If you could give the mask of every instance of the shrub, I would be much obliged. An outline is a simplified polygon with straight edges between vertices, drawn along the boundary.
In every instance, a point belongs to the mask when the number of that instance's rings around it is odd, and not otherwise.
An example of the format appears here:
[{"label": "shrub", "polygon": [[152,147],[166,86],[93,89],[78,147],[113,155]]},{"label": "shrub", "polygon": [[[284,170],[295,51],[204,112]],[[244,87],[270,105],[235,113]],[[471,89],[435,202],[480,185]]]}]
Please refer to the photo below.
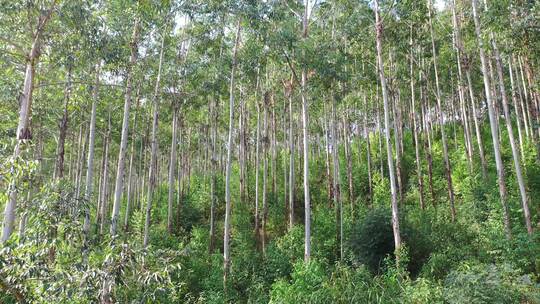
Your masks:
[{"label": "shrub", "polygon": [[528,276],[522,276],[508,264],[497,265],[493,264],[476,264],[464,263],[458,269],[451,272],[447,277],[444,283],[444,298],[447,303],[517,303],[536,303],[540,302],[540,293],[537,286],[533,284]]},{"label": "shrub", "polygon": [[[354,256],[357,261],[366,265],[370,271],[376,273],[380,271],[384,259],[389,255],[393,255],[394,251],[394,240],[390,212],[386,209],[378,208],[369,211],[364,217],[358,220],[352,231],[349,242],[350,248]],[[419,230],[410,225],[408,221],[401,219],[400,224],[402,240],[409,248],[410,262],[408,266],[408,270],[415,274],[419,271],[422,265],[432,251],[431,244],[428,238]]]}]

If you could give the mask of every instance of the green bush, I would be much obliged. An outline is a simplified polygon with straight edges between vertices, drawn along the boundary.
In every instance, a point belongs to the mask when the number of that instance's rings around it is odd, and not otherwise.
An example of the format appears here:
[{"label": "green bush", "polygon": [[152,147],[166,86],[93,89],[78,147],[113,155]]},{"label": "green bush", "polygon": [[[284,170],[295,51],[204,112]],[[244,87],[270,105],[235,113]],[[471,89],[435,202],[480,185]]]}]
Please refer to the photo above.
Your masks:
[{"label": "green bush", "polygon": [[[394,252],[394,239],[390,213],[388,209],[376,208],[367,212],[364,217],[359,219],[353,228],[350,236],[349,245],[356,261],[366,265],[371,272],[379,273],[383,265],[382,263],[387,256],[392,256]],[[432,247],[431,243],[427,237],[423,232],[402,218],[400,224],[402,240],[409,249],[410,259],[408,270],[413,274],[418,273],[424,263],[431,253]]]},{"label": "green bush", "polygon": [[530,276],[523,276],[517,271],[507,264],[498,265],[490,264],[474,264],[464,263],[457,269],[452,271],[447,277],[444,282],[444,297],[446,302],[451,304],[456,303],[505,303],[540,303],[540,290],[537,285],[532,282]]}]

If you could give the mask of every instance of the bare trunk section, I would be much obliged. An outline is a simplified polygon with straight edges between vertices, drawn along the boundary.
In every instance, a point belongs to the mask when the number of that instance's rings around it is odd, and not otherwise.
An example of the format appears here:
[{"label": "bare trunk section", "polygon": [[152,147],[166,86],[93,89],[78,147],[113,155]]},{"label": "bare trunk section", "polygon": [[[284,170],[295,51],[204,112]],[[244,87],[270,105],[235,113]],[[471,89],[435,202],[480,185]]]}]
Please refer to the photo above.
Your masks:
[{"label": "bare trunk section", "polygon": [[139,21],[137,18],[135,21],[130,47],[131,47],[131,52],[129,64],[127,68],[126,83],[126,88],[124,104],[123,119],[120,145],[119,149],[118,164],[116,175],[115,190],[114,197],[113,210],[111,218],[111,222],[110,233],[112,237],[115,237],[117,233],[117,224],[120,212],[120,207],[124,184],[125,161],[127,149],[127,143],[129,135],[129,122],[130,110],[132,99],[132,71],[137,59],[137,49],[139,26]]},{"label": "bare trunk section", "polygon": [[271,134],[269,134],[268,117],[268,108],[270,105],[270,101],[269,92],[266,92],[264,96],[263,113],[263,130],[262,147],[263,167],[262,190],[262,227],[260,237],[263,255],[265,255],[266,249],[266,229],[268,217],[268,192],[267,188],[268,182],[268,157],[269,143]]},{"label": "bare trunk section", "polygon": [[379,15],[379,7],[378,0],[374,0],[375,8],[374,6],[376,21],[376,38],[377,60],[378,70],[382,91],[384,107],[385,137],[387,152],[387,158],[392,198],[391,209],[392,207],[392,222],[396,260],[399,265],[399,252],[401,245],[400,227],[399,218],[398,201],[394,168],[391,138],[390,133],[390,111],[386,83],[386,79],[384,73],[384,65],[382,51],[382,35],[383,25]]},{"label": "bare trunk section", "polygon": [[412,31],[412,27],[411,25],[410,48],[411,46],[410,59],[410,75],[411,103],[412,125],[413,137],[415,149],[415,158],[417,175],[418,183],[418,187],[420,199],[420,207],[422,210],[425,209],[424,193],[421,156],[420,157],[421,138],[421,134],[419,134],[417,119],[416,104],[415,87],[414,64],[414,53]]},{"label": "bare trunk section", "polygon": [[493,103],[491,92],[491,85],[488,68],[488,64],[486,59],[481,32],[480,23],[477,8],[477,0],[472,0],[472,6],[475,28],[475,32],[477,39],[480,55],[482,72],[483,76],[486,99],[488,106],[488,111],[495,158],[498,176],[499,190],[500,198],[503,210],[503,217],[507,238],[511,238],[511,230],[509,212],[507,202],[507,192],[505,182],[505,174],[500,151],[500,146],[497,120],[495,116],[494,101]]},{"label": "bare trunk section", "polygon": [[68,124],[69,120],[69,111],[68,109],[70,100],[71,90],[71,65],[68,69],[66,85],[64,95],[63,115],[59,123],[59,134],[57,148],[56,153],[56,157],[55,168],[53,176],[54,179],[62,179],[64,176],[64,167],[65,147],[65,143],[67,135]]},{"label": "bare trunk section", "polygon": [[345,152],[347,164],[347,173],[349,193],[349,201],[351,209],[351,213],[354,219],[354,213],[355,209],[354,208],[356,199],[354,195],[354,188],[352,172],[352,152],[350,147],[349,128],[349,116],[348,111],[349,110],[345,109],[346,113],[343,117],[344,137],[344,142]]},{"label": "bare trunk section", "polygon": [[523,212],[526,228],[529,235],[533,235],[533,230],[531,222],[531,217],[528,202],[528,196],[525,187],[525,183],[523,177],[521,165],[520,155],[517,149],[513,132],[512,120],[511,119],[506,92],[504,81],[503,65],[497,44],[494,37],[493,33],[490,33],[490,35],[496,62],[496,66],[499,83],[499,88],[502,99],[502,103],[506,125],[510,142],[516,175],[520,193]]},{"label": "bare trunk section", "polygon": [[155,187],[156,187],[158,147],[157,137],[159,118],[159,102],[160,96],[159,92],[162,69],[164,48],[166,32],[162,32],[161,48],[158,69],[154,91],[153,100],[153,116],[151,142],[151,152],[149,168],[149,174],[147,194],[147,201],[145,219],[145,224],[143,244],[145,248],[148,246],[150,230],[152,205]]},{"label": "bare trunk section", "polygon": [[[98,64],[95,69],[95,83],[92,89],[92,104],[90,121],[88,139],[88,145],[87,168],[86,176],[85,195],[84,197],[88,205],[92,199],[93,191],[94,155],[95,143],[97,102],[99,97],[99,77],[100,69]],[[85,210],[85,215],[83,227],[83,259],[86,263],[88,247],[90,226],[90,210],[88,206]]]},{"label": "bare trunk section", "polygon": [[[217,107],[218,100],[217,97],[211,102],[211,109],[210,113],[211,117],[211,171],[211,198],[210,221],[210,237],[209,252],[211,255],[214,251],[216,234],[215,223],[216,203],[217,199],[216,195],[217,173],[217,166],[218,164],[216,152],[217,138],[217,120],[218,116]],[[180,187],[181,179],[179,174],[178,182],[179,186],[179,196],[181,191]],[[181,170],[181,166],[179,164],[178,168]]]},{"label": "bare trunk section", "polygon": [[[289,132],[288,136],[289,142],[289,199],[289,230],[294,226],[294,205],[295,179],[295,171],[294,152],[295,148],[294,141],[294,111],[292,99],[292,87],[288,95],[289,117]],[[291,78],[291,85],[293,83]]]},{"label": "bare trunk section", "polygon": [[[368,171],[368,189],[369,193],[368,201],[368,205],[371,206],[373,202],[373,194],[372,175],[371,162],[372,164],[371,155],[370,132],[369,133],[367,122],[368,108],[367,101],[367,97],[364,93],[364,111],[363,124],[364,134],[366,142],[367,167]],[[361,151],[359,148],[359,153]],[[360,143],[360,138],[359,141]]]},{"label": "bare trunk section", "polygon": [[447,142],[445,131],[444,122],[444,114],[442,106],[441,95],[438,72],[437,59],[434,34],[432,23],[432,10],[433,6],[431,0],[428,0],[428,20],[430,31],[432,51],[434,72],[435,74],[436,94],[437,106],[439,114],[439,124],[441,133],[441,137],[446,174],[447,183],[450,207],[452,221],[455,221],[456,216],[456,212],[454,204],[454,193],[452,179],[452,172],[449,160]]},{"label": "bare trunk section", "polygon": [[238,20],[234,47],[233,50],[231,74],[229,88],[229,128],[227,146],[226,174],[225,189],[225,199],[226,205],[224,227],[224,262],[223,269],[224,273],[223,280],[224,290],[227,291],[227,280],[230,267],[230,240],[231,194],[230,186],[231,172],[234,125],[234,110],[235,74],[237,66],[237,56],[240,39],[241,25],[241,20]]},{"label": "bare trunk section", "polygon": [[[301,87],[302,109],[303,148],[303,168],[304,198],[305,220],[305,232],[304,255],[305,262],[309,262],[311,255],[311,209],[309,183],[309,160],[308,129],[308,109],[309,107],[307,97],[307,71],[305,67],[302,70]],[[302,22],[302,40],[305,41],[308,36],[308,12],[309,0],[305,0],[304,11]]]},{"label": "bare trunk section", "polygon": [[178,121],[178,107],[175,103],[173,110],[172,125],[172,135],[170,155],[169,165],[168,186],[168,201],[167,224],[167,228],[170,234],[173,232],[173,205],[175,185],[176,163],[177,163],[176,158],[177,137]]},{"label": "bare trunk section", "polygon": [[257,241],[257,245],[260,246],[261,237],[260,232],[260,216],[259,197],[259,193],[260,161],[260,151],[261,131],[260,102],[256,98],[257,118],[256,143],[256,154],[255,159],[256,157],[255,172],[255,207],[255,236]]},{"label": "bare trunk section", "polygon": [[107,200],[109,167],[109,153],[110,147],[111,125],[111,116],[110,111],[108,117],[108,122],[107,131],[104,140],[104,150],[102,158],[102,167],[100,188],[99,195],[98,221],[97,222],[99,229],[99,235],[102,235],[106,221]]},{"label": "bare trunk section", "polygon": [[340,173],[339,162],[338,153],[339,153],[337,136],[336,107],[336,102],[334,92],[332,88],[331,97],[331,134],[330,134],[332,143],[331,144],[333,176],[333,199],[334,207],[336,211],[336,222],[338,226],[336,228],[337,235],[336,238],[340,246],[339,255],[340,253],[340,259],[343,259],[343,206],[341,198],[340,181],[339,171]]}]

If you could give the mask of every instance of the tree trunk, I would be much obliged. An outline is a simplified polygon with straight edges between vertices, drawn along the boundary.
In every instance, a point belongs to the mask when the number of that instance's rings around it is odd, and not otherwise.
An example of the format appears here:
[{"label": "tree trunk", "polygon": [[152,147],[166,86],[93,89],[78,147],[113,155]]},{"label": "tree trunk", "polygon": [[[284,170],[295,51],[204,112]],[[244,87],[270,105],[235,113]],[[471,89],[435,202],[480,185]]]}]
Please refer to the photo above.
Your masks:
[{"label": "tree trunk", "polygon": [[345,109],[346,113],[343,117],[344,135],[344,143],[345,153],[347,164],[347,172],[349,196],[349,201],[351,209],[351,213],[354,219],[354,207],[356,199],[354,195],[354,188],[352,172],[352,152],[350,147],[349,126],[349,118],[348,109]]},{"label": "tree trunk", "polygon": [[255,180],[255,236],[257,241],[257,245],[260,246],[261,239],[260,232],[260,222],[259,193],[260,159],[260,146],[261,130],[260,126],[261,122],[260,115],[260,103],[256,98],[257,118],[256,143],[256,149]]},{"label": "tree trunk", "polygon": [[374,0],[375,8],[374,6],[376,21],[376,38],[377,60],[378,70],[382,91],[384,107],[385,136],[387,151],[387,157],[391,189],[392,199],[391,207],[392,209],[392,222],[396,260],[399,265],[399,252],[401,245],[400,227],[399,218],[398,202],[396,184],[394,168],[392,148],[390,132],[390,113],[387,89],[386,84],[386,79],[384,73],[384,67],[382,51],[382,35],[383,25],[379,15],[379,7],[378,0]]},{"label": "tree trunk", "polygon": [[67,133],[69,118],[68,106],[69,106],[71,91],[71,65],[68,69],[66,85],[64,95],[63,115],[59,123],[59,134],[57,147],[56,154],[56,158],[54,174],[53,173],[54,179],[62,179],[64,175],[64,166],[65,146],[65,142]]},{"label": "tree trunk", "polygon": [[226,205],[224,227],[224,264],[223,268],[224,272],[223,281],[225,292],[227,289],[227,280],[230,267],[230,228],[231,206],[230,180],[231,176],[232,151],[233,147],[234,119],[234,110],[235,74],[237,66],[237,56],[240,38],[241,26],[241,21],[238,20],[234,47],[233,52],[231,74],[229,88],[229,127],[227,147],[226,173],[225,190],[225,197]]},{"label": "tree trunk", "polygon": [[475,32],[478,44],[480,55],[482,72],[483,76],[486,99],[488,106],[488,112],[493,143],[494,153],[496,163],[499,187],[500,198],[503,210],[503,217],[507,238],[511,238],[511,232],[509,212],[507,202],[507,192],[505,182],[505,174],[500,151],[500,145],[499,140],[497,120],[495,116],[494,104],[492,99],[491,90],[491,84],[488,72],[488,65],[484,51],[483,41],[481,35],[480,23],[477,8],[477,0],[472,0],[473,17],[475,26]]},{"label": "tree trunk", "polygon": [[[294,204],[295,180],[295,173],[294,152],[295,148],[294,141],[294,110],[292,100],[292,88],[288,95],[289,117],[289,128],[288,132],[289,140],[289,231],[294,225]],[[291,80],[291,86],[292,84],[292,78]]]},{"label": "tree trunk", "polygon": [[170,157],[169,165],[168,186],[168,203],[167,224],[167,228],[170,234],[173,230],[173,205],[175,185],[176,163],[177,132],[178,120],[178,109],[177,105],[173,105],[172,130],[172,135]]},{"label": "tree trunk", "polygon": [[435,74],[436,94],[437,106],[439,113],[439,122],[441,134],[441,139],[443,151],[443,155],[445,166],[447,183],[450,207],[452,221],[455,221],[456,216],[456,212],[454,204],[454,193],[452,179],[452,172],[449,160],[446,135],[445,133],[444,118],[444,114],[442,106],[441,95],[438,72],[437,60],[437,56],[435,46],[435,42],[432,23],[432,0],[428,0],[429,7],[428,8],[428,20],[430,31],[432,51],[434,72]]},{"label": "tree trunk", "polygon": [[[86,185],[84,193],[84,198],[89,206],[92,196],[94,182],[94,149],[96,141],[96,111],[97,101],[99,97],[99,65],[96,65],[96,71],[95,69],[96,76],[95,83],[92,89],[92,108],[90,116],[90,125],[88,128],[88,156],[86,164]],[[83,236],[83,258],[86,262],[90,229],[90,208],[87,206],[84,212]]]},{"label": "tree trunk", "polygon": [[417,117],[416,106],[415,87],[414,64],[414,53],[412,31],[412,25],[411,30],[410,45],[411,49],[410,56],[410,77],[411,99],[411,110],[413,126],[412,127],[415,150],[416,169],[417,173],[419,195],[420,201],[420,208],[425,210],[424,191],[423,183],[422,166],[420,152],[421,142],[420,144],[421,138],[418,129]]},{"label": "tree trunk", "polygon": [[161,48],[158,69],[154,91],[153,100],[153,116],[151,142],[151,154],[149,167],[149,174],[147,194],[147,202],[145,218],[145,227],[144,232],[143,247],[147,247],[149,240],[151,217],[152,204],[154,192],[156,185],[157,170],[158,144],[157,139],[159,116],[159,103],[160,95],[159,93],[164,51],[164,45],[166,33],[165,31],[162,35]]},{"label": "tree trunk", "polygon": [[502,99],[502,103],[506,125],[510,142],[516,175],[520,193],[523,212],[527,231],[529,235],[532,235],[533,231],[528,203],[528,196],[526,190],[522,172],[520,156],[516,146],[513,131],[512,122],[509,110],[504,80],[503,66],[499,51],[493,33],[490,33],[490,37],[493,47],[496,62],[496,66],[499,83],[499,88]]},{"label": "tree trunk", "polygon": [[[210,237],[209,252],[210,254],[214,253],[216,232],[215,225],[216,202],[217,200],[216,194],[217,174],[217,157],[216,153],[217,135],[217,120],[218,116],[217,105],[218,101],[217,96],[211,103],[212,107],[210,112],[211,118],[211,124],[212,128],[211,135],[211,168],[212,172],[211,181],[211,198],[210,221]],[[180,186],[181,180],[180,175],[178,179],[179,187],[178,191],[180,196]],[[182,168],[179,164],[179,170]]]},{"label": "tree trunk", "polygon": [[108,119],[108,123],[107,132],[104,141],[104,145],[102,173],[100,188],[100,193],[99,198],[100,204],[98,209],[99,215],[98,217],[99,221],[99,235],[102,235],[106,221],[107,199],[108,186],[109,164],[108,166],[109,160],[110,141],[111,131],[111,114],[109,111]]},{"label": "tree trunk", "polygon": [[[370,133],[370,131],[369,133],[367,122],[368,108],[367,101],[367,97],[364,93],[364,108],[365,110],[363,120],[363,124],[364,132],[366,143],[367,167],[368,171],[368,195],[369,193],[368,200],[368,205],[371,206],[373,202],[373,193],[372,176],[371,161],[372,163],[371,156]],[[359,155],[361,150],[359,148]],[[360,139],[359,137],[359,141],[360,143]]]},{"label": "tree trunk", "polygon": [[[309,178],[309,160],[308,129],[308,110],[307,89],[307,71],[305,67],[302,70],[301,87],[302,109],[302,114],[303,146],[303,169],[304,177],[303,175],[304,189],[304,198],[305,220],[305,233],[304,256],[305,262],[309,262],[311,255],[311,206],[310,201]],[[305,41],[308,35],[308,12],[309,0],[305,0],[303,19],[302,17],[302,40]]]},{"label": "tree trunk", "polygon": [[523,124],[523,128],[528,138],[528,130],[526,118],[526,115],[522,115],[524,114],[523,104],[520,96],[518,99],[519,93],[515,83],[514,74],[512,65],[513,59],[513,55],[509,59],[509,73],[511,85],[511,90],[512,100],[515,106],[517,125],[518,123],[518,131],[520,150],[522,162],[525,158],[524,149],[524,138],[522,128],[522,122]]},{"label": "tree trunk", "polygon": [[[30,127],[29,129],[31,113],[34,76],[35,72],[35,67],[39,59],[41,47],[41,40],[45,26],[49,20],[58,1],[54,1],[50,9],[39,17],[39,24],[35,33],[31,49],[27,57],[25,72],[25,76],[22,94],[21,96],[19,118],[16,135],[17,139],[14,151],[13,158],[15,159],[20,156],[23,143],[31,138]],[[9,239],[13,231],[15,222],[17,203],[17,197],[16,182],[12,182],[9,186],[8,191],[8,201],[5,206],[2,233],[0,240],[3,243]],[[10,171],[14,173],[15,169],[13,166]]]},{"label": "tree trunk", "polygon": [[268,214],[268,192],[267,188],[268,182],[268,148],[271,134],[269,134],[268,117],[268,108],[270,105],[270,93],[266,92],[264,96],[263,113],[263,135],[262,144],[263,168],[262,191],[262,227],[260,236],[263,255],[265,255],[266,245],[266,230]]},{"label": "tree trunk", "polygon": [[139,20],[136,18],[130,45],[131,49],[130,61],[127,68],[126,83],[126,90],[124,104],[123,121],[122,125],[121,140],[119,149],[118,164],[116,175],[115,190],[113,208],[113,212],[111,218],[111,224],[110,231],[111,237],[115,237],[117,233],[117,224],[119,216],[121,200],[124,184],[125,161],[127,148],[127,143],[129,135],[129,122],[130,110],[132,99],[132,71],[137,59],[137,49],[139,26]]},{"label": "tree trunk", "polygon": [[331,147],[332,154],[333,182],[333,199],[334,207],[336,211],[336,222],[338,226],[336,228],[337,235],[336,238],[340,248],[339,252],[340,260],[344,259],[343,258],[343,206],[341,198],[340,185],[340,180],[339,171],[340,173],[338,154],[339,153],[337,137],[336,114],[336,102],[334,92],[332,88],[331,95],[331,138],[332,142]]}]

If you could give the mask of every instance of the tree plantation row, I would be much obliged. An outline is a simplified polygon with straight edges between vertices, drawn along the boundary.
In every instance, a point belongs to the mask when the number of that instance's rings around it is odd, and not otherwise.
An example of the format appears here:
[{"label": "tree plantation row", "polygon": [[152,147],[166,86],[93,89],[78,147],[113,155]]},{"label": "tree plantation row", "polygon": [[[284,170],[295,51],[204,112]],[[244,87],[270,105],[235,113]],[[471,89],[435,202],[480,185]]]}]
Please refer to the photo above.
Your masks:
[{"label": "tree plantation row", "polygon": [[150,1],[0,0],[0,206],[3,210],[0,244],[0,303],[540,303],[540,52],[540,3],[523,0],[374,0],[370,1],[336,0],[184,0]]}]

